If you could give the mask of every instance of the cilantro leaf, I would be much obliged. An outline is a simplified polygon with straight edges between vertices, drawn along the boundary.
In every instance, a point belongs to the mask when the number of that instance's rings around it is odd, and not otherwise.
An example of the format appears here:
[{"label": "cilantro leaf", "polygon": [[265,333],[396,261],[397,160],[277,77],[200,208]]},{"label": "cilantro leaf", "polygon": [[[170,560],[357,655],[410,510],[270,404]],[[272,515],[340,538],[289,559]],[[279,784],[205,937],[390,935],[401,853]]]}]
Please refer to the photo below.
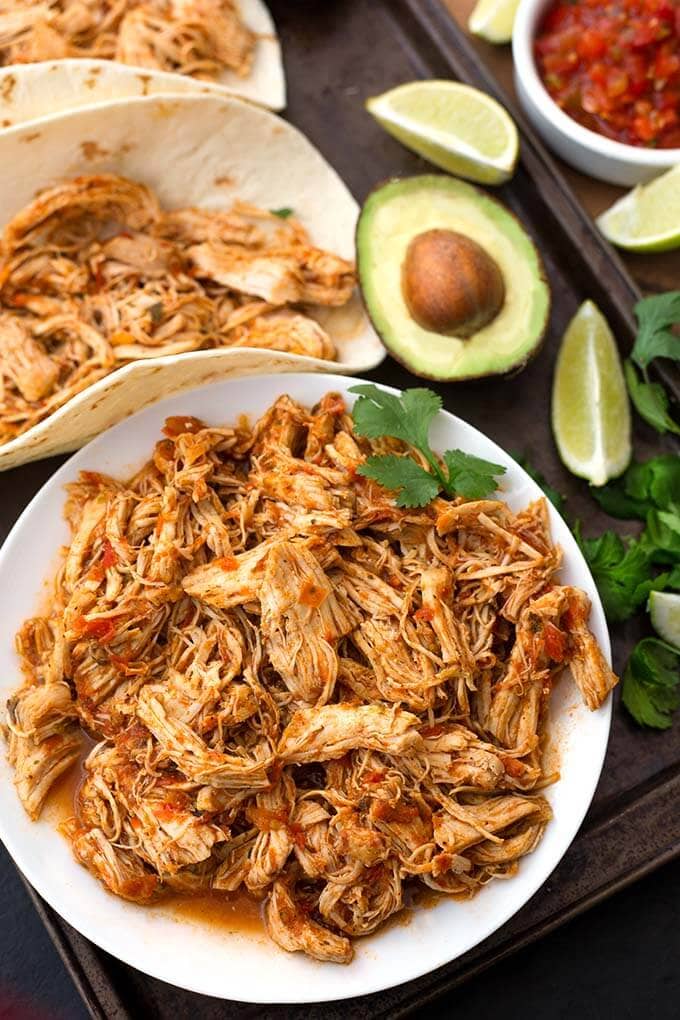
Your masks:
[{"label": "cilantro leaf", "polygon": [[643,500],[636,500],[627,493],[623,485],[615,483],[611,483],[601,487],[593,487],[591,493],[603,511],[613,517],[621,519],[638,519],[643,520],[649,508],[649,503]]},{"label": "cilantro leaf", "polygon": [[592,489],[592,494],[604,511],[615,517],[626,519],[636,518],[644,520],[649,510],[655,507],[664,510],[675,510],[680,508],[680,458],[673,454],[667,454],[652,458],[644,462],[633,462],[622,477],[604,486]]},{"label": "cilantro leaf", "polygon": [[669,588],[672,589],[680,589],[680,565],[676,565],[672,569],[666,576],[666,581],[664,586],[664,590]]},{"label": "cilantro leaf", "polygon": [[395,491],[397,495],[396,504],[401,507],[421,507],[426,505],[436,497],[440,488],[438,479],[408,456],[386,455],[369,457],[358,469],[358,473],[375,481],[386,488]]},{"label": "cilantro leaf", "polygon": [[680,564],[680,514],[654,509],[649,512],[647,516],[645,529],[640,539],[640,544],[647,550],[651,563],[672,564]]},{"label": "cilantro leaf", "polygon": [[669,431],[680,435],[680,426],[674,421],[669,412],[669,397],[661,384],[641,381],[631,361],[627,359],[624,363],[624,371],[630,397],[640,417],[662,434]]},{"label": "cilantro leaf", "polygon": [[[597,538],[583,539],[578,521],[574,530],[575,536],[593,574],[608,619],[612,622],[621,622],[631,617],[647,599],[652,590],[662,590],[669,586],[674,587],[680,578],[675,571],[653,574],[653,564],[672,564],[680,561],[680,535],[670,525],[666,517],[672,518],[680,529],[680,518],[660,511],[651,511],[648,520],[648,524],[639,539],[623,539],[614,531],[607,531]],[[660,519],[653,515],[663,514]]]},{"label": "cilantro leaf", "polygon": [[650,578],[651,550],[636,539],[625,541],[613,531],[608,531],[596,538],[585,539],[581,537],[578,525],[575,531],[577,539],[590,568],[600,594],[607,617],[611,622],[619,622],[628,619],[646,599],[658,580]]},{"label": "cilantro leaf", "polygon": [[518,454],[512,454],[515,460],[539,486],[558,511],[561,513],[564,511],[565,497],[549,484],[541,472],[532,466],[526,455]]},{"label": "cilantro leaf", "polygon": [[353,411],[354,428],[358,435],[369,438],[392,437],[410,445],[421,453],[429,465],[429,472],[408,458],[390,455],[370,457],[360,472],[399,493],[398,506],[424,506],[442,490],[449,496],[462,495],[471,498],[481,498],[494,492],[498,486],[493,476],[505,473],[504,467],[457,450],[447,451],[443,456],[446,472],[429,444],[429,428],[442,406],[441,398],[427,388],[415,388],[404,391],[399,397],[371,384],[359,384],[349,390],[358,395]]},{"label": "cilantro leaf", "polygon": [[648,637],[641,640],[633,650],[624,674],[622,699],[625,706],[636,721],[642,725],[666,730],[671,724],[671,713],[680,706],[680,652],[657,638]]},{"label": "cilantro leaf", "polygon": [[427,388],[415,388],[404,391],[401,397],[389,393],[372,384],[361,384],[350,388],[350,392],[360,395],[354,406],[353,415],[355,429],[359,435],[369,438],[388,436],[409,443],[430,459],[431,455],[428,438],[430,424],[442,407],[442,399]]},{"label": "cilantro leaf", "polygon": [[674,291],[642,299],[637,303],[634,310],[638,321],[638,334],[631,355],[633,361],[644,370],[655,357],[665,357],[680,361],[680,337],[675,334],[670,327],[680,322],[680,291]]},{"label": "cilantro leaf", "polygon": [[294,210],[289,207],[282,207],[277,209],[271,209],[270,213],[275,216],[282,219],[286,219],[293,215]]},{"label": "cilantro leaf", "polygon": [[494,475],[503,475],[506,471],[506,467],[490,462],[456,449],[444,452],[443,458],[448,472],[448,489],[470,499],[481,499],[493,494],[498,488]]},{"label": "cilantro leaf", "polygon": [[659,509],[672,509],[680,506],[680,459],[674,454],[665,454],[639,464],[634,462],[626,471],[627,489],[634,498],[647,499]]}]

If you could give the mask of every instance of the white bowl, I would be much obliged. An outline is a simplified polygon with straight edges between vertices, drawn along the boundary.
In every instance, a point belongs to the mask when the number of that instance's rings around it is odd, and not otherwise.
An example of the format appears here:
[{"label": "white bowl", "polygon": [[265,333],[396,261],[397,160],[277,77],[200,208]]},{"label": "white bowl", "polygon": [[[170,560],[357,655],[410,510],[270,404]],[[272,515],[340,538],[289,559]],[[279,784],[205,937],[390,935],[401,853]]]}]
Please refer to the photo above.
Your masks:
[{"label": "white bowl", "polygon": [[[348,968],[284,952],[263,938],[181,920],[167,908],[137,906],[110,895],[72,856],[70,848],[48,816],[31,823],[17,799],[6,757],[0,749],[0,835],[12,857],[41,896],[73,927],[115,957],[159,979],[196,992],[243,1001],[284,1003],[342,999],[378,991],[414,979],[455,959],[482,941],[514,915],[548,878],[576,835],[595,790],[607,745],[612,698],[597,712],[588,712],[569,676],[564,676],[551,698],[551,749],[555,750],[562,778],[544,792],[555,812],[537,849],[521,862],[518,874],[510,880],[489,883],[472,901],[441,900],[435,908],[415,910],[409,925],[392,925],[378,935],[356,942],[356,958]],[[283,391],[310,406],[329,390],[339,391],[353,405],[347,388],[358,380],[337,375],[293,374],[250,377],[223,381],[171,397],[132,416],[93,440],[56,472],[18,519],[0,554],[0,704],[20,682],[13,637],[23,620],[35,613],[44,597],[45,576],[55,569],[58,548],[69,540],[63,515],[64,485],[76,478],[80,470],[91,469],[126,476],[138,468],[149,455],[166,415],[196,415],[211,423],[234,422],[241,412],[259,416]],[[506,466],[501,495],[516,510],[542,495],[538,486],[509,455],[470,425],[443,411],[432,426],[434,449],[457,447]],[[595,585],[571,532],[553,507],[549,507],[553,536],[564,552],[563,581],[585,589],[592,601],[591,627],[607,658],[610,650],[604,615]]]},{"label": "white bowl", "polygon": [[563,112],[553,100],[544,86],[536,67],[533,50],[534,38],[542,17],[555,0],[521,0],[514,24],[512,44],[516,87],[521,104],[533,125],[550,148],[566,162],[582,172],[613,184],[631,186],[651,179],[680,162],[680,149],[647,149],[616,142],[584,127]]}]

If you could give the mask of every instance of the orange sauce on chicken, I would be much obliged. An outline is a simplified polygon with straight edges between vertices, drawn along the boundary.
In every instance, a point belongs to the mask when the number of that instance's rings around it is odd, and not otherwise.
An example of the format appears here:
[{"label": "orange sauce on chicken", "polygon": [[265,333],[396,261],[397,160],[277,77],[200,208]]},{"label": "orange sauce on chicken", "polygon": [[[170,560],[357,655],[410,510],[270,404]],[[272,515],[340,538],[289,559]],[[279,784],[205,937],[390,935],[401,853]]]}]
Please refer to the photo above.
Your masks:
[{"label": "orange sauce on chicken", "polygon": [[192,922],[218,929],[226,933],[264,934],[264,924],[261,912],[262,903],[243,891],[232,893],[215,890],[197,894],[172,894],[160,900],[157,906],[170,914],[176,920]]},{"label": "orange sauce on chicken", "polygon": [[298,603],[314,608],[318,608],[323,602],[327,595],[323,588],[311,581],[307,581],[302,587],[298,599]]},{"label": "orange sauce on chicken", "polygon": [[84,754],[82,760],[75,764],[57,779],[49,792],[43,809],[42,816],[49,819],[52,823],[58,826],[72,817],[75,813],[75,802],[78,790],[83,779],[83,774],[82,762],[87,754]]},{"label": "orange sauce on chicken", "polygon": [[[169,893],[152,905],[145,905],[141,909],[160,909],[170,914],[174,919],[206,925],[227,933],[264,934],[264,924],[261,911],[263,903],[246,892],[241,891],[234,893],[209,890],[198,894]],[[80,760],[57,779],[46,798],[42,816],[57,827],[75,815],[77,794],[84,778],[84,762],[95,743],[88,739]]]},{"label": "orange sauce on chicken", "polygon": [[58,826],[76,814],[76,797],[84,778],[84,763],[96,742],[85,734],[81,734],[83,746],[79,759],[55,781],[48,794],[43,808],[42,817],[48,818],[51,822]]}]

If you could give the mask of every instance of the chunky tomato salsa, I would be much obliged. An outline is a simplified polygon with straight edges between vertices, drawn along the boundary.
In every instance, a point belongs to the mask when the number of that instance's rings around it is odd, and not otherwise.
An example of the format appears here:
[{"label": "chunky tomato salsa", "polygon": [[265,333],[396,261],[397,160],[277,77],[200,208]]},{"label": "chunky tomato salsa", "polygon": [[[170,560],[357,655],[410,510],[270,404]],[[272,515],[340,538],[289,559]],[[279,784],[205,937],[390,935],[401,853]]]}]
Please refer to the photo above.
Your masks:
[{"label": "chunky tomato salsa", "polygon": [[550,95],[567,114],[584,126],[617,141],[637,146],[667,148],[680,147],[680,0],[559,0],[548,11],[539,28],[535,43],[535,54],[539,72]]}]

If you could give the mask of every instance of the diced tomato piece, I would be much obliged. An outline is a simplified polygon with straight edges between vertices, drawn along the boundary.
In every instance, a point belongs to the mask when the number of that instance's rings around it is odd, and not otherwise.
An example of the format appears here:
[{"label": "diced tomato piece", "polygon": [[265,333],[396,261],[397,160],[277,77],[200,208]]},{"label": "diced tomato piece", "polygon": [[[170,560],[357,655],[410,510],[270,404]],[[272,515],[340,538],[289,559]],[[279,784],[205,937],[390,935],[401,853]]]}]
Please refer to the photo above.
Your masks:
[{"label": "diced tomato piece", "polygon": [[238,560],[233,556],[225,556],[217,559],[213,562],[224,570],[227,571],[232,571],[238,569]]},{"label": "diced tomato piece", "polygon": [[165,421],[163,429],[163,433],[170,438],[176,438],[180,435],[187,433],[195,433],[205,428],[204,423],[192,416],[170,416]]},{"label": "diced tomato piece", "polygon": [[595,29],[586,29],[579,40],[577,48],[578,55],[583,59],[595,59],[600,57],[606,51],[607,45],[605,39]]},{"label": "diced tomato piece", "polygon": [[76,622],[76,630],[84,637],[92,638],[100,643],[105,644],[115,636],[116,630],[114,622],[110,619],[99,619],[89,620],[82,615]]},{"label": "diced tomato piece", "polygon": [[385,773],[380,771],[369,771],[371,772],[364,773],[362,777],[362,782],[366,783],[375,784],[383,781],[385,777]]},{"label": "diced tomato piece", "polygon": [[118,561],[118,557],[109,540],[105,538],[102,544],[103,551],[102,564],[105,570],[116,565]]},{"label": "diced tomato piece", "polygon": [[567,647],[566,635],[551,623],[547,622],[544,628],[544,642],[545,650],[549,658],[554,661],[559,663],[564,661],[566,657]]},{"label": "diced tomato piece", "polygon": [[522,776],[524,772],[524,766],[517,759],[505,756],[501,756],[501,761],[506,773],[513,778],[518,778]]},{"label": "diced tomato piece", "polygon": [[327,592],[323,588],[312,581],[306,581],[303,585],[298,598],[299,604],[307,606],[311,608],[318,608],[325,600],[327,596]]}]

